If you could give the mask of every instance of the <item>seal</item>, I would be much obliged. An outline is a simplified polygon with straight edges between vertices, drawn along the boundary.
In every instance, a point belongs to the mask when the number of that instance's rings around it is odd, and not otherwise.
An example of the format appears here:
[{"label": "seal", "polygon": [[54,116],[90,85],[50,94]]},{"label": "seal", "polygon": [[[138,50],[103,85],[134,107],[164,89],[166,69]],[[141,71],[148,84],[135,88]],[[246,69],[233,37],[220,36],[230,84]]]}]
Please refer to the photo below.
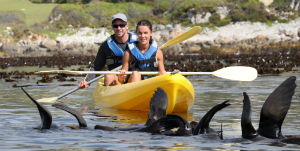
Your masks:
[{"label": "seal", "polygon": [[[52,116],[49,110],[41,104],[38,102],[33,98],[21,87],[21,88],[24,92],[33,102],[37,106],[41,119],[41,124],[37,127],[35,128],[40,129],[49,129],[60,128],[57,124],[53,123],[52,122]],[[67,105],[60,103],[56,103],[51,106],[64,110],[65,111],[66,111],[74,116],[77,120],[79,124],[79,127],[87,127],[86,121],[84,119],[81,114],[77,111],[68,107]]]},{"label": "seal", "polygon": [[193,131],[193,135],[203,134],[201,135],[204,137],[216,139],[223,139],[222,130],[221,128],[221,133],[218,132],[210,128],[209,125],[211,120],[215,114],[216,113],[226,107],[232,104],[228,103],[229,100],[227,100],[222,103],[217,105],[212,108],[206,113],[195,127]]},{"label": "seal", "polygon": [[299,142],[296,144],[300,144],[300,138],[296,137],[290,137],[288,138],[283,135],[281,131],[282,124],[284,120],[291,105],[292,98],[295,92],[296,85],[295,80],[296,82],[296,76],[291,76],[278,86],[269,96],[262,107],[261,111],[260,116],[259,126],[257,130],[253,127],[251,120],[251,105],[249,97],[246,92],[243,93],[244,97],[243,104],[243,110],[241,119],[242,137],[246,139],[253,140],[255,141],[259,137],[257,136],[262,136],[266,138],[278,140],[282,142],[295,144],[295,142]]},{"label": "seal", "polygon": [[[192,121],[192,125],[185,119],[178,115],[174,115],[170,114],[163,117],[159,119],[150,125],[144,128],[135,131],[144,132],[149,132],[153,134],[160,134],[172,136],[186,136],[194,134],[195,135],[200,135],[203,137],[215,139],[215,136],[217,136],[217,139],[222,139],[222,134],[220,137],[218,133],[212,129],[208,127],[211,120],[215,113],[226,107],[230,105],[228,101],[224,101],[224,102],[215,106],[205,114],[199,123]],[[174,129],[177,128],[177,131],[173,131],[172,129]]]},{"label": "seal", "polygon": [[147,122],[142,126],[131,127],[121,128],[115,128],[107,126],[97,125],[93,128],[109,131],[140,131],[152,133],[152,132],[155,133],[157,132],[155,130],[151,131],[152,130],[150,125],[157,121],[159,119],[165,116],[168,104],[168,98],[166,93],[162,88],[158,87],[150,101],[150,105],[148,117]]}]

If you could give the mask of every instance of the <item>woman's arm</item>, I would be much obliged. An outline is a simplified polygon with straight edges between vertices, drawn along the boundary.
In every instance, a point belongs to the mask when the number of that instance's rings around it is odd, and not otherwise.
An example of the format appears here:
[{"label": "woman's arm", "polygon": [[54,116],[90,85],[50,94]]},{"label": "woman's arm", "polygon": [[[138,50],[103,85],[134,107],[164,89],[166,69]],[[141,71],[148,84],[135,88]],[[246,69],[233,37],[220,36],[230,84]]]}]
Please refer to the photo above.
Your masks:
[{"label": "woman's arm", "polygon": [[131,60],[131,58],[128,50],[127,50],[124,55],[122,61],[122,69],[118,71],[124,74],[127,70],[128,71]]},{"label": "woman's arm", "polygon": [[157,56],[158,66],[158,71],[159,71],[157,75],[157,76],[160,75],[166,74],[165,67],[164,69],[163,55],[162,51],[159,49],[157,51],[156,58]]}]

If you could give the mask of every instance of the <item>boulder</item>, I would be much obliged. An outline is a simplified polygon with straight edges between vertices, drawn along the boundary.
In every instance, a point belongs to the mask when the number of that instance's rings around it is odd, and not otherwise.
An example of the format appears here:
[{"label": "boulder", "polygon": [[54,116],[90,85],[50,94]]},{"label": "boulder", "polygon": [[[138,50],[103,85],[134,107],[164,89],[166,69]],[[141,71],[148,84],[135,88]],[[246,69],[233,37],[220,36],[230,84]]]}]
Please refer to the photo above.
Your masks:
[{"label": "boulder", "polygon": [[242,40],[242,37],[238,35],[234,35],[232,38],[234,39],[232,40],[238,41]]},{"label": "boulder", "polygon": [[232,41],[232,39],[224,35],[220,34],[214,39],[214,41],[215,43],[224,44],[228,43]]},{"label": "boulder", "polygon": [[43,40],[40,45],[40,47],[45,48],[46,48],[50,51],[55,51],[59,48],[56,46],[56,41]]},{"label": "boulder", "polygon": [[209,12],[207,12],[203,14],[199,14],[193,15],[192,13],[188,12],[187,13],[188,18],[192,24],[204,23],[209,22],[209,18],[212,14]]},{"label": "boulder", "polygon": [[275,34],[270,33],[271,34],[267,34],[265,37],[267,41],[268,40],[270,42],[275,42],[280,41],[280,36],[279,36]]}]

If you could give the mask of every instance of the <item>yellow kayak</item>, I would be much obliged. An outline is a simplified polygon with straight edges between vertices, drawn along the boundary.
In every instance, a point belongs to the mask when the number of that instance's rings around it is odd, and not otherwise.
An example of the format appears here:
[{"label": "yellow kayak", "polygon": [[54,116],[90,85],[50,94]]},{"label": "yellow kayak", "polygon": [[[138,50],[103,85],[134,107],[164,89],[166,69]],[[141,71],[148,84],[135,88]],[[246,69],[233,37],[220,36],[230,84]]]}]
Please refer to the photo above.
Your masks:
[{"label": "yellow kayak", "polygon": [[115,109],[136,110],[145,111],[149,111],[150,100],[157,89],[157,87],[161,87],[167,94],[168,98],[168,103],[167,114],[174,112],[187,112],[191,108],[194,103],[194,89],[191,83],[188,79],[183,76],[179,74],[167,74],[158,76],[137,82],[129,83],[120,85],[112,86],[103,86],[103,80],[99,80],[99,81],[93,95],[94,103],[98,104],[99,106],[115,108]]}]

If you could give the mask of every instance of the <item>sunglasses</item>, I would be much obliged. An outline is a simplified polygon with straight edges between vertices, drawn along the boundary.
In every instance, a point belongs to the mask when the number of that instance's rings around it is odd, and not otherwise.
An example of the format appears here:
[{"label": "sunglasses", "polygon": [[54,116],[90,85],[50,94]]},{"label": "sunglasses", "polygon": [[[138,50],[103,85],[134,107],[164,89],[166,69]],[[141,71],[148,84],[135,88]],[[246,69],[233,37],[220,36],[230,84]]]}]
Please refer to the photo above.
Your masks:
[{"label": "sunglasses", "polygon": [[126,26],[128,24],[125,23],[123,24],[112,24],[113,29],[114,28],[118,28],[120,26],[122,28]]}]

